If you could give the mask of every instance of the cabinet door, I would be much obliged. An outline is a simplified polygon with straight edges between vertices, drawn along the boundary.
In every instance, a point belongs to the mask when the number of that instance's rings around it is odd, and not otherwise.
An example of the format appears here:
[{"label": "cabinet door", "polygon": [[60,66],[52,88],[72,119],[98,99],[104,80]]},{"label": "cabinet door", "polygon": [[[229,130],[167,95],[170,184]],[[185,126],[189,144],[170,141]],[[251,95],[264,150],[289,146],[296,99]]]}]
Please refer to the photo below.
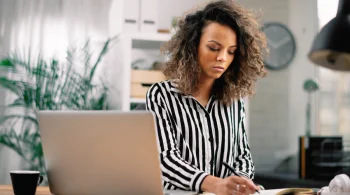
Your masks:
[{"label": "cabinet door", "polygon": [[141,0],[141,7],[140,27],[140,31],[143,32],[157,32],[158,20],[158,0]]},{"label": "cabinet door", "polygon": [[124,6],[123,13],[124,11],[123,26],[123,32],[138,32],[139,30],[140,9],[140,0],[124,0]]}]

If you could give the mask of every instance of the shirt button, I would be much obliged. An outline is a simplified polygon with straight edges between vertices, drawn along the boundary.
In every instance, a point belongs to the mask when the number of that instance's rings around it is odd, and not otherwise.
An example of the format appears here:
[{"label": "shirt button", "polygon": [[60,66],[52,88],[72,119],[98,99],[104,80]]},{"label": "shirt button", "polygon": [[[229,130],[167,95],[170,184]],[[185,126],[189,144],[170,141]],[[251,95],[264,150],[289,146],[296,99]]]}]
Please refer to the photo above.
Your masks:
[{"label": "shirt button", "polygon": [[210,142],[213,142],[213,138],[211,136],[209,139]]},{"label": "shirt button", "polygon": [[210,160],[210,165],[213,166],[213,159]]}]

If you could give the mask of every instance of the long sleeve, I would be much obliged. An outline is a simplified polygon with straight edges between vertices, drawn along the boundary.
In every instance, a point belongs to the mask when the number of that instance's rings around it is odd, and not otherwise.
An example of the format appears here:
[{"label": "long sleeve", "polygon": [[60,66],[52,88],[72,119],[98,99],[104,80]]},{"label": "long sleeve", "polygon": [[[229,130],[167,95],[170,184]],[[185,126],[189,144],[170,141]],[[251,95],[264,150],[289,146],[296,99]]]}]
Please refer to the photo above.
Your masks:
[{"label": "long sleeve", "polygon": [[172,123],[170,112],[167,110],[166,101],[172,101],[167,99],[158,85],[159,84],[154,84],[148,91],[146,97],[146,109],[153,112],[155,116],[155,120],[157,136],[157,141],[159,156],[160,161],[163,181],[168,182],[177,187],[181,189],[195,191],[200,191],[200,187],[203,180],[208,174],[187,162],[181,157],[176,138],[175,128]]},{"label": "long sleeve", "polygon": [[235,169],[246,177],[252,179],[254,178],[254,165],[250,151],[250,148],[248,142],[247,135],[245,129],[246,116],[245,111],[243,100],[238,101],[238,108],[240,117],[238,129],[238,141],[236,146],[237,148],[237,152],[235,158],[234,165]]}]

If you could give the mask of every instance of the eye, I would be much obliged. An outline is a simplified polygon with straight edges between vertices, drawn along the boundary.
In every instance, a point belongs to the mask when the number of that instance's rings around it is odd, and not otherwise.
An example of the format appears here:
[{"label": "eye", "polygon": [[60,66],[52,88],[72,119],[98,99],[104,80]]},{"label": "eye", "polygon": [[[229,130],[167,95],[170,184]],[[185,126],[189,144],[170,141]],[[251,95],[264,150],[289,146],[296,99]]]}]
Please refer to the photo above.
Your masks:
[{"label": "eye", "polygon": [[228,50],[228,52],[230,55],[234,55],[235,54],[237,49],[231,49],[233,50]]},{"label": "eye", "polygon": [[212,47],[208,46],[208,48],[212,51],[219,51],[219,49],[217,48]]},{"label": "eye", "polygon": [[235,53],[235,51],[230,51],[228,52],[230,55],[234,55]]}]

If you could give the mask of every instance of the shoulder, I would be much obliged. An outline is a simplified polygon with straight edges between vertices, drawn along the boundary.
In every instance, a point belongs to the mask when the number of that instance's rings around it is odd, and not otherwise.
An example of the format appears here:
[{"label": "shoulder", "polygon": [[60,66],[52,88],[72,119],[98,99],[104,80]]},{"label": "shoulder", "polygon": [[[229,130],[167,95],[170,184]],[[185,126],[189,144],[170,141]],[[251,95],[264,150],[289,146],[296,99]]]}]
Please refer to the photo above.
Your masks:
[{"label": "shoulder", "polygon": [[229,104],[229,106],[234,107],[238,106],[239,107],[244,107],[244,102],[246,101],[242,98],[238,98],[238,99],[233,100],[231,104]]},{"label": "shoulder", "polygon": [[242,98],[241,98],[237,100],[239,104],[240,104],[242,108],[244,108],[245,100]]},{"label": "shoulder", "polygon": [[151,85],[147,92],[147,98],[151,96],[165,95],[164,94],[171,91],[172,87],[172,81],[170,80],[166,80],[164,81],[158,82]]},{"label": "shoulder", "polygon": [[238,112],[242,114],[245,112],[245,102],[246,100],[242,98],[238,98],[240,99],[235,99],[229,107],[232,107],[230,108],[236,111],[234,112]]}]

